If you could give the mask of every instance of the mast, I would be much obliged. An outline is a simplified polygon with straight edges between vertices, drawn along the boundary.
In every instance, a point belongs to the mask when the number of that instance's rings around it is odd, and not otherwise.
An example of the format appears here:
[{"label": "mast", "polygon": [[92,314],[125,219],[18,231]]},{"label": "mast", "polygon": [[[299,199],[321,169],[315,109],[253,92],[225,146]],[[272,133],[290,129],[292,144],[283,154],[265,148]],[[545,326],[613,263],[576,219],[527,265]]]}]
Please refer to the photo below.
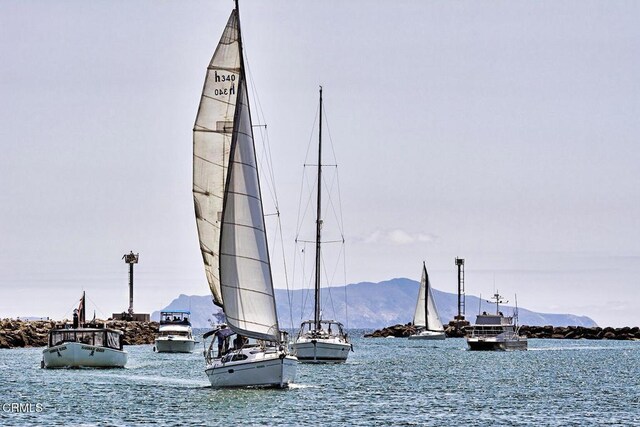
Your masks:
[{"label": "mast", "polygon": [[317,207],[316,230],[316,248],[315,261],[316,267],[314,297],[315,301],[314,322],[316,330],[320,330],[320,300],[321,256],[321,226],[322,222],[321,217],[321,189],[322,169],[321,165],[322,161],[322,110],[323,106],[322,95],[322,86],[320,86],[319,93],[320,102],[319,109],[319,135],[318,158],[317,189]]},{"label": "mast", "polygon": [[[499,295],[499,293],[500,292],[496,291],[492,298],[493,299],[495,300],[496,308],[496,315],[499,315],[500,313],[499,308],[499,304],[502,303],[508,303],[508,301],[506,301],[502,300],[503,297]],[[491,304],[491,301],[487,301],[490,302]]]},{"label": "mast", "polygon": [[423,260],[423,271],[425,279],[425,329],[429,331],[428,318],[428,304],[429,288],[429,284],[428,273],[426,268],[426,264]]},{"label": "mast", "polygon": [[80,327],[83,327],[85,322],[86,322],[86,300],[85,291],[83,291],[83,294],[80,303],[80,309],[78,314],[79,318],[79,323]]}]

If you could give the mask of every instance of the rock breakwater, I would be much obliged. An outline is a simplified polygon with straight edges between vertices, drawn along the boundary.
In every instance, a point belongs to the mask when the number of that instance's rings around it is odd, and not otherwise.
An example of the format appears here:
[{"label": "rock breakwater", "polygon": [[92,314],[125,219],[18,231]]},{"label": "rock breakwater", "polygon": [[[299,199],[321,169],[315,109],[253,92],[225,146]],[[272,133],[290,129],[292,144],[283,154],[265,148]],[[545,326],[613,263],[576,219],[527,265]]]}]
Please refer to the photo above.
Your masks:
[{"label": "rock breakwater", "polygon": [[[579,326],[555,327],[550,325],[544,326],[536,326],[522,325],[519,330],[519,334],[531,338],[558,339],[599,339],[622,340],[640,340],[640,327],[627,327],[617,328],[607,327],[603,328],[599,327],[585,327]],[[415,326],[410,323],[405,325],[399,324],[387,327],[364,335],[365,338],[393,337],[401,338],[410,336],[416,332]],[[471,326],[466,326],[456,329],[453,325],[448,325],[445,330],[446,337],[465,337]]]},{"label": "rock breakwater", "polygon": [[[42,347],[47,345],[48,332],[58,324],[63,323],[50,320],[30,320],[2,319],[0,322],[0,348],[31,347]],[[95,323],[99,325],[105,325],[109,328],[120,330],[124,332],[123,341],[124,345],[152,344],[159,329],[158,322],[132,322],[113,320],[108,321],[96,321]]]}]

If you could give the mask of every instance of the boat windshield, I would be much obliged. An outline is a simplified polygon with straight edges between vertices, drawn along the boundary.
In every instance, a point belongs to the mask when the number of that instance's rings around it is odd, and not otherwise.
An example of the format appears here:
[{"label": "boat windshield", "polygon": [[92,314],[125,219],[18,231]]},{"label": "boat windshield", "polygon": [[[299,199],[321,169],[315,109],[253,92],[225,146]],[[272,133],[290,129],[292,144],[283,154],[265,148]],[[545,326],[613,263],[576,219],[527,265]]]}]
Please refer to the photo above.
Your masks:
[{"label": "boat windshield", "polygon": [[85,331],[78,331],[62,329],[51,331],[49,337],[49,347],[60,345],[67,342],[77,342],[98,347],[107,347],[122,350],[122,345],[121,334],[116,331],[105,330]]},{"label": "boat windshield", "polygon": [[318,322],[320,327],[316,328],[315,322],[311,321],[306,321],[302,323],[299,331],[298,336],[306,335],[321,336],[325,335],[328,336],[341,336],[345,335],[343,330],[343,326],[340,322],[327,320],[323,320]]},{"label": "boat windshield", "polygon": [[161,312],[160,324],[183,324],[190,325],[190,312],[186,311],[167,311],[165,312]]}]

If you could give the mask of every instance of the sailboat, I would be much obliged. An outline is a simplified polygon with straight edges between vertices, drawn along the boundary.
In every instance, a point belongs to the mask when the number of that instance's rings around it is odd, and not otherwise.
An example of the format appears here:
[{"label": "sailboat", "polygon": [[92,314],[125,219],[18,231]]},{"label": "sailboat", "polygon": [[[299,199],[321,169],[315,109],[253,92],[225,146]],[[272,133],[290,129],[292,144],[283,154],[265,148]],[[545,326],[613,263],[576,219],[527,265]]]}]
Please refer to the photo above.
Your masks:
[{"label": "sailboat", "polygon": [[322,86],[320,88],[318,161],[317,166],[317,205],[315,251],[314,311],[314,319],[302,322],[301,326],[292,347],[293,351],[300,362],[313,363],[342,363],[346,361],[352,346],[342,324],[334,320],[326,320],[321,318],[320,299],[321,257],[321,234],[322,218],[321,214],[322,182],[322,113],[323,109]]},{"label": "sailboat", "polygon": [[208,68],[194,128],[193,147],[193,192],[198,235],[207,278],[214,303],[223,309],[230,332],[237,335],[235,348],[225,354],[214,354],[211,347],[205,353],[206,373],[213,387],[236,387],[251,386],[284,388],[295,379],[297,359],[288,353],[286,333],[280,330],[278,323],[253,134],[244,64],[238,5],[237,0]]},{"label": "sailboat", "polygon": [[423,268],[422,275],[416,308],[413,321],[414,325],[418,328],[416,333],[407,337],[412,340],[441,340],[445,339],[445,335],[442,323],[438,314],[432,292],[428,274],[425,263],[423,263]]}]

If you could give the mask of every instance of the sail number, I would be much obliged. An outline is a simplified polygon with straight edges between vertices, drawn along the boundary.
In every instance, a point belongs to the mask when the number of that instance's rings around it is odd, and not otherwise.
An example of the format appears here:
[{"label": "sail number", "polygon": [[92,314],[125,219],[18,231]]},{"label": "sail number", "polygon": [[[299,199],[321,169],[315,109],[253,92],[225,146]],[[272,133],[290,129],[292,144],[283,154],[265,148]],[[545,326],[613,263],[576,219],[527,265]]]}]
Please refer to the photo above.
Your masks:
[{"label": "sail number", "polygon": [[214,77],[214,81],[217,83],[225,83],[230,82],[232,87],[224,88],[218,88],[214,89],[214,95],[218,96],[231,95],[235,95],[236,92],[235,87],[236,74],[219,74],[215,70]]}]

